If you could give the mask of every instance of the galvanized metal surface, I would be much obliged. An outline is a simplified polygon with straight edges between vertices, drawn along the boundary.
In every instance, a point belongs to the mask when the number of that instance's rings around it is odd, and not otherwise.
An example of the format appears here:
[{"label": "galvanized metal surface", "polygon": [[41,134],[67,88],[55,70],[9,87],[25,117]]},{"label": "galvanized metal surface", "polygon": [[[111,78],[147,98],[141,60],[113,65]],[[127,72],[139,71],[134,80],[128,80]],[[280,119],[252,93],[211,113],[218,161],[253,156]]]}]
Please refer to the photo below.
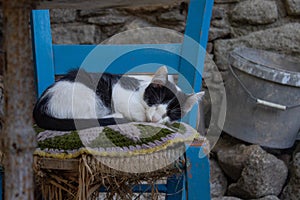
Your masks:
[{"label": "galvanized metal surface", "polygon": [[5,184],[4,189],[5,199],[9,200],[14,199],[34,199],[33,171],[32,167],[33,161],[33,151],[35,147],[35,134],[32,128],[32,111],[34,99],[33,72],[31,49],[28,25],[30,13],[34,0],[8,0],[3,2],[4,30],[5,39],[4,42],[4,48],[6,52],[6,66],[4,72],[5,106],[5,110],[4,129],[1,135],[1,148],[5,154],[4,164]]},{"label": "galvanized metal surface", "polygon": [[300,63],[291,62],[289,58],[281,55],[268,52],[263,52],[260,50],[255,50],[243,49],[242,53],[247,52],[251,54],[240,57],[236,56],[239,50],[231,55],[230,61],[232,68],[230,67],[231,75],[228,79],[225,86],[226,90],[228,111],[226,115],[224,130],[231,135],[245,141],[272,148],[290,148],[295,142],[300,126],[299,122],[300,100],[300,87],[296,85],[300,80],[300,76],[299,69]]}]

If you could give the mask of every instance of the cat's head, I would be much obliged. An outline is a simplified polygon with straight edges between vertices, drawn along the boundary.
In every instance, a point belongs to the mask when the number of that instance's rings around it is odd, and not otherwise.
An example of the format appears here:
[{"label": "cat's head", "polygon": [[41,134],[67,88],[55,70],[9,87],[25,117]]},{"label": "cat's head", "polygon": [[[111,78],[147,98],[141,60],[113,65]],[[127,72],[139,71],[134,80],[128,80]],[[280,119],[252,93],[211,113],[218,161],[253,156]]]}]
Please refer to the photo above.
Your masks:
[{"label": "cat's head", "polygon": [[163,123],[168,122],[175,121],[181,118],[190,111],[194,104],[201,100],[205,92],[201,92],[192,94],[186,94],[179,89],[176,85],[168,80],[168,72],[166,67],[162,65],[156,72],[150,83],[146,88],[144,93],[143,98],[147,106],[146,113],[147,121]]}]

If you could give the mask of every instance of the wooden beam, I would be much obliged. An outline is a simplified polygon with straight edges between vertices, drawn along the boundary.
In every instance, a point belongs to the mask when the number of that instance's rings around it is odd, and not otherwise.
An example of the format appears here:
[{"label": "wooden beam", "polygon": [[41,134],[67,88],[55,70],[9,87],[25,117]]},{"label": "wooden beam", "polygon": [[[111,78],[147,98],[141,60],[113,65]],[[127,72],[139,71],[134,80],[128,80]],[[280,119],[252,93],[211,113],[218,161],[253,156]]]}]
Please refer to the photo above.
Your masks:
[{"label": "wooden beam", "polygon": [[10,199],[21,200],[34,199],[33,164],[33,152],[36,146],[35,133],[32,127],[32,114],[34,99],[34,71],[32,63],[32,54],[28,23],[29,25],[30,12],[33,7],[34,0],[3,0],[4,31],[4,44],[6,63],[4,74],[5,107],[4,132],[1,134],[2,138],[1,145],[5,154],[4,165],[4,172],[5,184],[4,191],[6,200],[12,200]]},{"label": "wooden beam", "polygon": [[63,8],[84,9],[100,9],[104,8],[121,7],[130,7],[145,6],[166,5],[170,5],[183,2],[187,2],[189,0],[88,0],[84,1],[80,0],[41,0],[36,2],[36,7],[39,9],[44,9]]},{"label": "wooden beam", "polygon": [[78,173],[79,165],[79,159],[64,159],[66,160],[51,158],[46,158],[40,157],[42,158],[38,158],[37,157],[40,168],[44,169],[53,170],[66,170],[77,171]]}]

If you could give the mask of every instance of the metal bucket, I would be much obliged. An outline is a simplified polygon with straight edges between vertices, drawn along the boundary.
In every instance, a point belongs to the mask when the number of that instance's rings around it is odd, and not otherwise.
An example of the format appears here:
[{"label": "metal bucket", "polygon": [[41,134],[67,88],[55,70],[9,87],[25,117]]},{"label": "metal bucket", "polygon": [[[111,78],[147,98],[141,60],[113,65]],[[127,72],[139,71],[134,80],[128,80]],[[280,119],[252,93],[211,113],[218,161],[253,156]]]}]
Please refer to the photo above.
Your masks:
[{"label": "metal bucket", "polygon": [[230,67],[230,75],[225,84],[227,100],[227,110],[225,124],[223,130],[229,134],[244,141],[261,145],[262,146],[281,149],[293,146],[300,128],[300,61],[294,57],[279,54],[255,49],[245,48],[239,48],[231,52],[229,57]]}]

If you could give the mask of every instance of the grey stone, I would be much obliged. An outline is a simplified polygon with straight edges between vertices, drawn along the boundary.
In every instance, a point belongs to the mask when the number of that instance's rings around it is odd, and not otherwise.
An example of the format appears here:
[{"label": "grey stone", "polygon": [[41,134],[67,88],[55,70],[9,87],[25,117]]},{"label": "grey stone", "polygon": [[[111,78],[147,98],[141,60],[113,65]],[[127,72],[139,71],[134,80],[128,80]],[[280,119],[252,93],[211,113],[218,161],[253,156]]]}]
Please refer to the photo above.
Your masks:
[{"label": "grey stone", "polygon": [[222,196],[224,197],[220,197],[212,198],[212,200],[242,200],[240,198],[229,196]]},{"label": "grey stone", "polygon": [[273,195],[268,195],[270,196],[266,196],[258,199],[251,199],[254,200],[279,200],[279,198],[277,196]]},{"label": "grey stone", "polygon": [[118,24],[114,25],[106,26],[101,27],[101,31],[103,34],[102,33],[103,39],[106,39],[112,36],[121,32],[122,29],[123,31],[123,24]]},{"label": "grey stone", "polygon": [[75,9],[51,9],[50,11],[51,23],[59,23],[74,22],[76,19],[76,13],[77,13]]},{"label": "grey stone", "polygon": [[233,10],[231,14],[231,17],[232,21],[242,23],[247,23],[255,25],[260,24],[267,24],[275,22],[278,17],[277,4],[273,1],[267,0],[261,1],[263,0],[252,0],[250,1],[244,1],[237,4]]},{"label": "grey stone", "polygon": [[214,49],[215,61],[217,65],[220,69],[225,70],[228,68],[228,55],[234,48],[239,47],[250,47],[259,49],[275,51],[279,53],[291,54],[296,55],[300,55],[300,23],[291,23],[282,26],[261,31],[254,32],[242,37],[234,39],[224,40],[216,40],[214,44]]},{"label": "grey stone", "polygon": [[212,20],[211,23],[212,28],[213,27],[220,28],[224,28],[229,29],[230,25],[228,22],[223,19],[219,20],[215,19],[217,20]]},{"label": "grey stone", "polygon": [[214,2],[218,4],[219,3],[221,4],[226,3],[236,3],[240,1],[241,0],[215,0]]},{"label": "grey stone", "polygon": [[286,153],[282,153],[278,155],[275,155],[278,159],[282,160],[286,165],[287,167],[291,161],[291,157],[292,157],[290,154]]},{"label": "grey stone", "polygon": [[216,154],[220,151],[224,151],[229,148],[233,148],[233,146],[237,145],[241,145],[244,143],[239,140],[225,133],[223,133],[214,147],[213,146],[212,152]]},{"label": "grey stone", "polygon": [[183,36],[183,35],[175,31],[163,29],[162,28],[150,27],[144,27],[146,28],[135,29],[131,29],[123,32],[111,37],[103,42],[105,44],[127,44],[138,43],[142,44],[149,43],[155,44],[162,43],[178,43],[182,42]]},{"label": "grey stone", "polygon": [[208,53],[212,53],[213,49],[213,43],[212,42],[208,42],[207,44],[206,51]]},{"label": "grey stone", "polygon": [[179,5],[175,3],[176,4],[171,5],[169,4],[165,4],[145,6],[137,6],[122,8],[122,10],[125,10],[127,12],[136,14],[137,13],[143,13],[148,14],[152,13],[152,14],[157,11],[164,11],[169,10]]},{"label": "grey stone", "polygon": [[285,0],[286,4],[287,11],[289,15],[300,15],[300,1],[298,0]]},{"label": "grey stone", "polygon": [[216,161],[212,159],[210,159],[210,181],[211,195],[212,197],[216,197],[223,196],[225,193],[227,189],[227,180],[224,174]]},{"label": "grey stone", "polygon": [[128,18],[129,17],[114,15],[106,15],[102,16],[92,17],[88,18],[88,22],[94,24],[100,25],[103,26],[120,24],[124,24]]},{"label": "grey stone", "polygon": [[285,187],[282,194],[281,199],[282,200],[299,200],[300,198],[300,181],[298,179],[292,178],[291,178],[289,182]]},{"label": "grey stone", "polygon": [[177,23],[179,21],[184,21],[185,19],[185,15],[180,13],[179,10],[174,10],[172,11],[171,11],[163,13],[157,17],[157,20],[160,22],[167,23],[165,22],[173,23],[171,22]]},{"label": "grey stone", "polygon": [[288,172],[288,170],[284,162],[278,159],[273,155],[269,154],[262,149],[257,145],[250,145],[253,147],[248,159],[245,163],[240,179],[235,183],[231,184],[228,188],[228,194],[230,195],[248,199],[253,198],[255,199],[270,195],[279,195],[286,180]]},{"label": "grey stone", "polygon": [[85,18],[97,16],[102,16],[112,14],[117,12],[119,12],[115,10],[117,9],[84,9],[79,11],[79,16]]},{"label": "grey stone", "polygon": [[52,33],[53,41],[54,43],[65,44],[92,44],[100,42],[101,36],[99,29],[94,25],[89,25],[83,24],[73,23],[71,24],[65,24],[57,25],[52,27]]},{"label": "grey stone", "polygon": [[222,8],[217,7],[213,7],[212,13],[212,17],[211,20],[217,19],[221,19],[225,17],[225,10]]},{"label": "grey stone", "polygon": [[129,23],[124,26],[124,29],[127,30],[140,28],[149,27],[153,27],[154,25],[150,23],[146,20],[140,18],[136,18],[138,19],[135,19]]},{"label": "grey stone", "polygon": [[219,38],[223,38],[229,36],[230,32],[230,30],[225,28],[224,29],[222,28],[217,28],[211,27],[209,31],[209,39],[207,40],[211,41],[215,40]]},{"label": "grey stone", "polygon": [[300,152],[298,153],[296,153],[293,159],[293,162],[291,168],[291,177],[286,187],[284,188],[281,199],[284,200],[299,200],[300,198]]},{"label": "grey stone", "polygon": [[237,181],[240,177],[245,163],[248,159],[251,152],[256,146],[252,146],[248,147],[242,144],[239,144],[234,146],[222,149],[217,153],[218,160],[221,167],[228,177],[229,176],[232,180]]}]

